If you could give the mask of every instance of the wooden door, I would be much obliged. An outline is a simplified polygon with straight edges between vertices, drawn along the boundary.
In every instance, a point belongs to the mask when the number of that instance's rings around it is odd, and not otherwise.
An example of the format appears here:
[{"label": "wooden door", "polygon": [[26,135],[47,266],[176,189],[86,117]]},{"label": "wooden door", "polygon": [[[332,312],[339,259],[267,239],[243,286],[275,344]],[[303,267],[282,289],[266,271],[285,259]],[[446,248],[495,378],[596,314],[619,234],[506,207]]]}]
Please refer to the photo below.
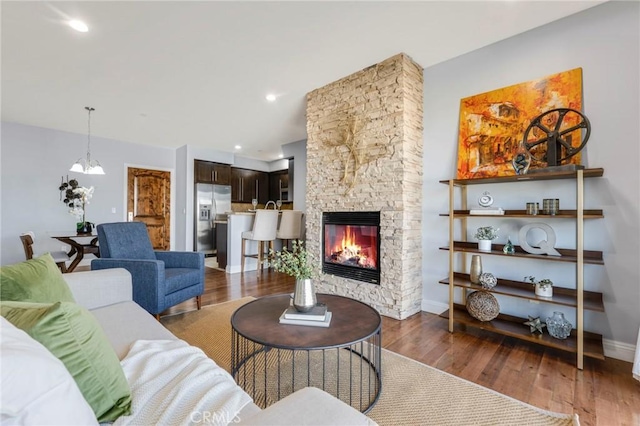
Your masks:
[{"label": "wooden door", "polygon": [[128,195],[127,210],[129,220],[142,222],[146,224],[153,247],[157,250],[170,250],[170,201],[171,197],[170,188],[171,173],[166,171],[132,168],[128,168]]}]

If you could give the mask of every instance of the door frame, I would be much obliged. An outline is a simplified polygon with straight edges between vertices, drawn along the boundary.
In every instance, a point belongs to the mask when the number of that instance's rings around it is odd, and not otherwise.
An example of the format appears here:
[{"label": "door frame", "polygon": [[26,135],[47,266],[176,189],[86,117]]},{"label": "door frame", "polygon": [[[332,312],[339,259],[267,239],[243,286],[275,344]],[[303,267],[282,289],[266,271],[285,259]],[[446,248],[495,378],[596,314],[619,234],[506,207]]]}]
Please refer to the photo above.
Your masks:
[{"label": "door frame", "polygon": [[171,204],[170,211],[171,218],[170,219],[170,250],[175,250],[175,224],[176,218],[175,209],[176,185],[175,168],[169,168],[154,166],[144,165],[136,163],[126,163],[125,161],[123,172],[123,189],[122,220],[126,222],[127,220],[128,176],[128,168],[134,168],[170,172],[170,200]]}]

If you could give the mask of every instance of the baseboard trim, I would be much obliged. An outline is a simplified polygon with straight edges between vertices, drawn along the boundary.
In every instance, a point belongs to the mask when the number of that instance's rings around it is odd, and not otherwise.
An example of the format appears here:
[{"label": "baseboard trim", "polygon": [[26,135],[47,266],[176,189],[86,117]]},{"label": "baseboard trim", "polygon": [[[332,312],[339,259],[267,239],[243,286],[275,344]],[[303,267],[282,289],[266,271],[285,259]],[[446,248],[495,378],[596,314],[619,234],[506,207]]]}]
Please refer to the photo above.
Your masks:
[{"label": "baseboard trim", "polygon": [[[629,362],[633,363],[636,349],[636,345],[616,341],[608,339],[603,339],[603,343],[604,355],[607,357]],[[423,311],[434,314],[439,315],[448,309],[449,307],[447,303],[439,302],[426,299],[422,299],[421,307]]]},{"label": "baseboard trim", "polygon": [[422,299],[421,307],[423,311],[438,315],[439,315],[449,309],[449,305],[446,303],[434,301],[426,299]]},{"label": "baseboard trim", "polygon": [[636,349],[636,345],[616,341],[603,338],[603,343],[604,355],[607,357],[614,358],[620,360],[629,362],[633,362]]}]

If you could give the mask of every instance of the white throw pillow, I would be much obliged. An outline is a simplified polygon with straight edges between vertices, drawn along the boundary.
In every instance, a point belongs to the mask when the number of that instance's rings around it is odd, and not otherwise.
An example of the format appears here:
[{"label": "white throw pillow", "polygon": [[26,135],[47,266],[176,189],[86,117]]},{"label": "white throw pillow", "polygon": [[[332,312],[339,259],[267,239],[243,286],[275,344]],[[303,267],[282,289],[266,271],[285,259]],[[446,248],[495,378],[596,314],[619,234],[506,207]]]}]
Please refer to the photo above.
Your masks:
[{"label": "white throw pillow", "polygon": [[45,347],[0,316],[0,345],[1,369],[0,424],[5,425],[96,425],[97,421],[91,408],[82,395],[74,380],[61,361],[51,354]]}]

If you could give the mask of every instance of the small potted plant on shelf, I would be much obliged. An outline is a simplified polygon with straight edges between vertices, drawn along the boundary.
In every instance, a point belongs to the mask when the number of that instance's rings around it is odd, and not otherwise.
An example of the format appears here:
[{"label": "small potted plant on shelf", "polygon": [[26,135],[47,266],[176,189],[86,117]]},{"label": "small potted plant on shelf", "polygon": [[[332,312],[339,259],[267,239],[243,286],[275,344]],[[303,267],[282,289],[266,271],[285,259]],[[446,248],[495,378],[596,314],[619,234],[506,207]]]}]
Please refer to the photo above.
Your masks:
[{"label": "small potted plant on shelf", "polygon": [[542,297],[553,297],[553,284],[552,280],[548,279],[544,279],[538,280],[533,276],[527,276],[523,278],[532,283],[535,287],[535,295]]},{"label": "small potted plant on shelf", "polygon": [[492,240],[496,239],[498,235],[498,230],[492,226],[479,227],[473,237],[478,240],[478,249],[482,251],[491,251]]},{"label": "small potted plant on shelf", "polygon": [[282,251],[276,252],[270,249],[269,253],[271,266],[278,272],[282,272],[295,278],[296,282],[293,297],[293,305],[299,312],[306,312],[313,308],[316,304],[316,299],[315,292],[311,278],[313,274],[313,270],[308,261],[308,253],[305,249],[301,240],[292,240],[292,251],[288,251],[285,246]]}]

